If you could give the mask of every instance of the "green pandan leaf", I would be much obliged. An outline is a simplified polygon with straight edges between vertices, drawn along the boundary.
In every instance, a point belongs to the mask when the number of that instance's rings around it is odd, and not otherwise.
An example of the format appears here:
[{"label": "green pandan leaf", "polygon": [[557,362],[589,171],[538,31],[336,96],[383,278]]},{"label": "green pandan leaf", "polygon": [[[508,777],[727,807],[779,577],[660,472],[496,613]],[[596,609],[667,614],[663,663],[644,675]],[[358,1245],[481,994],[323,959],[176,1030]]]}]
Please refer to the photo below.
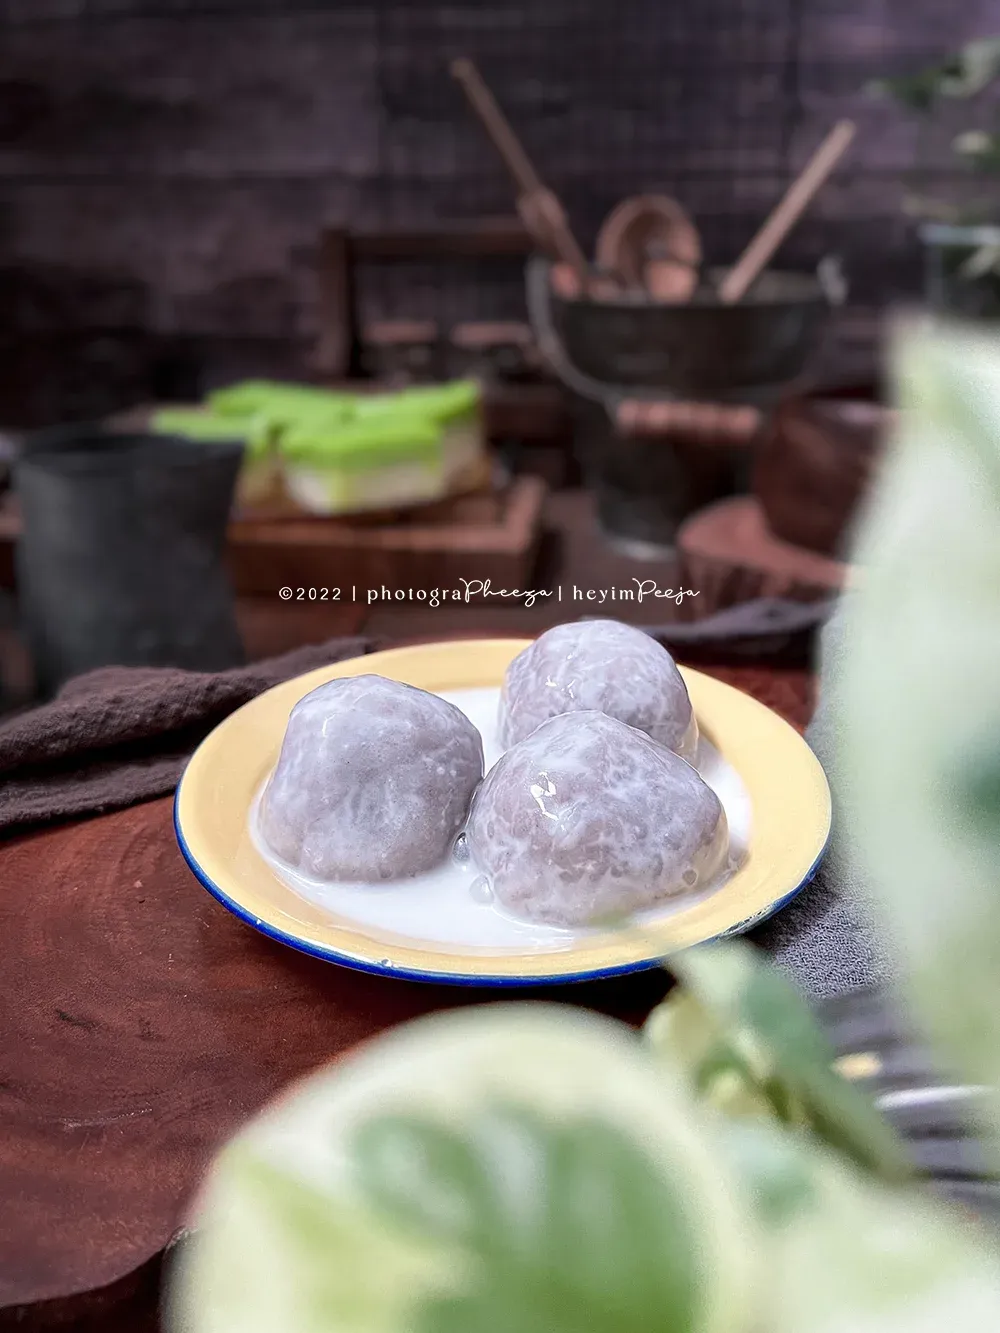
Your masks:
[{"label": "green pandan leaf", "polygon": [[899,953],[907,999],[938,1046],[942,1065],[992,1087],[1000,1085],[1000,512],[1000,342],[984,332],[914,330],[897,339],[894,356],[903,411],[893,447],[859,533],[856,558],[864,567],[863,582],[852,598],[845,629],[845,661],[837,693],[842,720],[843,818],[855,833],[860,858],[880,903],[885,934]]},{"label": "green pandan leaf", "polygon": [[737,1184],[720,1166],[716,1142],[679,1076],[653,1062],[629,1028],[566,1008],[522,1005],[481,1007],[404,1027],[308,1081],[249,1129],[220,1159],[209,1177],[195,1219],[195,1238],[174,1282],[175,1333],[474,1333],[646,1333],[659,1327],[677,1333],[754,1333],[763,1272],[755,1252],[759,1227]]},{"label": "green pandan leaf", "polygon": [[[833,1068],[835,1054],[809,1006],[786,977],[764,955],[741,940],[689,950],[669,962],[690,1001],[701,1008],[701,1049],[692,1015],[685,1030],[658,1013],[652,1017],[646,1031],[654,1044],[692,1072],[695,1085],[715,1106],[733,1113],[756,1110],[764,1100],[775,1118],[810,1127],[816,1134],[869,1170],[891,1180],[904,1180],[911,1174],[904,1150],[893,1131],[863,1093],[838,1075]],[[713,1093],[712,1073],[729,1075],[730,1105]],[[720,1049],[729,1053],[729,1060],[720,1057]]]}]

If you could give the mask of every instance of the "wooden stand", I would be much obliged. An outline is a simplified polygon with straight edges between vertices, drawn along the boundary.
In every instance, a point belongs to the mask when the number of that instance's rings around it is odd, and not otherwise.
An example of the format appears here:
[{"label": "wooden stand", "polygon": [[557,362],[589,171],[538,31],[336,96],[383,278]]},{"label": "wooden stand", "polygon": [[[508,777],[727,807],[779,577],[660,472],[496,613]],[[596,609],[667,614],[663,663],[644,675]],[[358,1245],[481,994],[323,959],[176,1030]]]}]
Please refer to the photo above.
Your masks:
[{"label": "wooden stand", "polygon": [[492,580],[496,586],[522,586],[530,577],[540,536],[545,484],[537,477],[523,476],[499,492],[466,496],[399,516],[393,521],[314,519],[273,520],[235,519],[229,529],[229,565],[237,593],[248,595],[275,594],[279,588],[290,587],[296,599],[300,588],[339,588],[341,601],[348,600],[354,587],[359,598],[367,588],[385,585],[391,589],[426,589],[461,586],[461,580]]},{"label": "wooden stand", "polygon": [[875,402],[858,398],[817,395],[786,401],[779,406],[761,436],[754,458],[752,489],[759,498],[768,526],[776,538],[832,558],[837,556],[869,486],[894,414]]},{"label": "wooden stand", "polygon": [[[405,365],[413,349],[414,321],[364,327],[356,295],[365,275],[390,265],[416,263],[444,269],[457,263],[485,264],[524,261],[533,253],[532,238],[522,222],[513,217],[411,230],[356,231],[331,226],[321,234],[318,254],[321,332],[312,369],[317,380],[329,386],[360,388],[359,378],[367,368],[390,365],[394,376],[400,361],[399,337],[410,341],[401,358]],[[530,329],[524,323],[498,324],[494,322],[441,328],[434,352],[440,373],[460,377],[474,372],[484,377],[484,415],[488,437],[496,442],[516,439],[527,446],[557,451],[571,462],[570,417],[566,393],[541,368]],[[427,346],[428,329],[417,329],[417,351]],[[519,367],[515,376],[494,373],[512,362]]]},{"label": "wooden stand", "polygon": [[850,575],[851,566],[779,540],[769,531],[760,504],[754,497],[739,497],[714,504],[694,515],[680,528],[677,545],[684,587],[699,592],[696,608],[699,618],[735,604],[759,597],[782,597],[803,601],[823,599],[841,590]]}]

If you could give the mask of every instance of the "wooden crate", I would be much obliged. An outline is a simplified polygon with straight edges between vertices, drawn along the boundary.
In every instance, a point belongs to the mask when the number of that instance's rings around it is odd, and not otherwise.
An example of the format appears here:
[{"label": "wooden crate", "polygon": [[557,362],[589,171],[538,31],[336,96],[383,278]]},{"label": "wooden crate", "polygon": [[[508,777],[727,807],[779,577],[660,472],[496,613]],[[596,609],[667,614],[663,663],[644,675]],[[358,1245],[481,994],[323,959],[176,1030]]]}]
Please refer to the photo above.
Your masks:
[{"label": "wooden crate", "polygon": [[540,538],[545,485],[539,478],[524,475],[497,492],[456,498],[383,523],[329,519],[257,520],[237,517],[229,527],[229,564],[237,592],[249,595],[276,594],[280,588],[291,588],[297,600],[298,590],[338,588],[344,601],[353,588],[359,600],[366,589],[384,587],[391,592],[463,586],[461,582],[491,579],[495,587],[523,587],[531,577]]}]

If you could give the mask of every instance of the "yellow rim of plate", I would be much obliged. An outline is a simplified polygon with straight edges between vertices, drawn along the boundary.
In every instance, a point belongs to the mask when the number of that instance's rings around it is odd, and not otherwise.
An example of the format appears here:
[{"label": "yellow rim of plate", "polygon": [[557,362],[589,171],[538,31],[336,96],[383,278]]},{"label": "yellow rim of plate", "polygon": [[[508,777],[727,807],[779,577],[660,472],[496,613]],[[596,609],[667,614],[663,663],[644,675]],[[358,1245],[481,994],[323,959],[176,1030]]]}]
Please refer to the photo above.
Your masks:
[{"label": "yellow rim of plate", "polygon": [[190,761],[175,795],[175,825],[181,850],[201,883],[234,913],[263,933],[306,953],[367,971],[422,980],[479,985],[535,985],[550,981],[582,981],[654,967],[664,955],[715,938],[743,932],[773,914],[808,883],[824,852],[830,829],[831,803],[825,772],[801,736],[779,716],[749,696],[698,671],[681,668],[701,729],[738,773],[750,797],[752,826],[748,855],[733,877],[711,897],[676,909],[656,924],[586,934],[555,950],[515,950],[457,946],[451,951],[407,937],[374,932],[308,903],[286,886],[253,847],[246,818],[253,799],[276,762],[291,708],[309,692],[330,679],[374,673],[435,692],[499,686],[509,663],[531,640],[498,639],[449,642],[389,650],[324,667],[274,687],[230,715],[202,742]]}]

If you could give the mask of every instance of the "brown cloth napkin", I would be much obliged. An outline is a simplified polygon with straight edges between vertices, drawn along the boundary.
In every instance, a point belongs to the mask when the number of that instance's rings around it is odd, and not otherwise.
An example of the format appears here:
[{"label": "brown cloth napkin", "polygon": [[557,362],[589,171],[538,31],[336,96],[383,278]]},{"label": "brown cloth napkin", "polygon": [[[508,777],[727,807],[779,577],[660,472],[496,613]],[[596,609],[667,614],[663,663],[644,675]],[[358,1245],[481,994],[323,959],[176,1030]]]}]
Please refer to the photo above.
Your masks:
[{"label": "brown cloth napkin", "polygon": [[364,638],[340,638],[226,672],[209,674],[170,668],[102,668],[70,680],[52,702],[0,723],[0,837],[33,825],[119,809],[172,792],[194,748],[225,716],[271,686],[310,670],[369,652],[373,643]]}]

